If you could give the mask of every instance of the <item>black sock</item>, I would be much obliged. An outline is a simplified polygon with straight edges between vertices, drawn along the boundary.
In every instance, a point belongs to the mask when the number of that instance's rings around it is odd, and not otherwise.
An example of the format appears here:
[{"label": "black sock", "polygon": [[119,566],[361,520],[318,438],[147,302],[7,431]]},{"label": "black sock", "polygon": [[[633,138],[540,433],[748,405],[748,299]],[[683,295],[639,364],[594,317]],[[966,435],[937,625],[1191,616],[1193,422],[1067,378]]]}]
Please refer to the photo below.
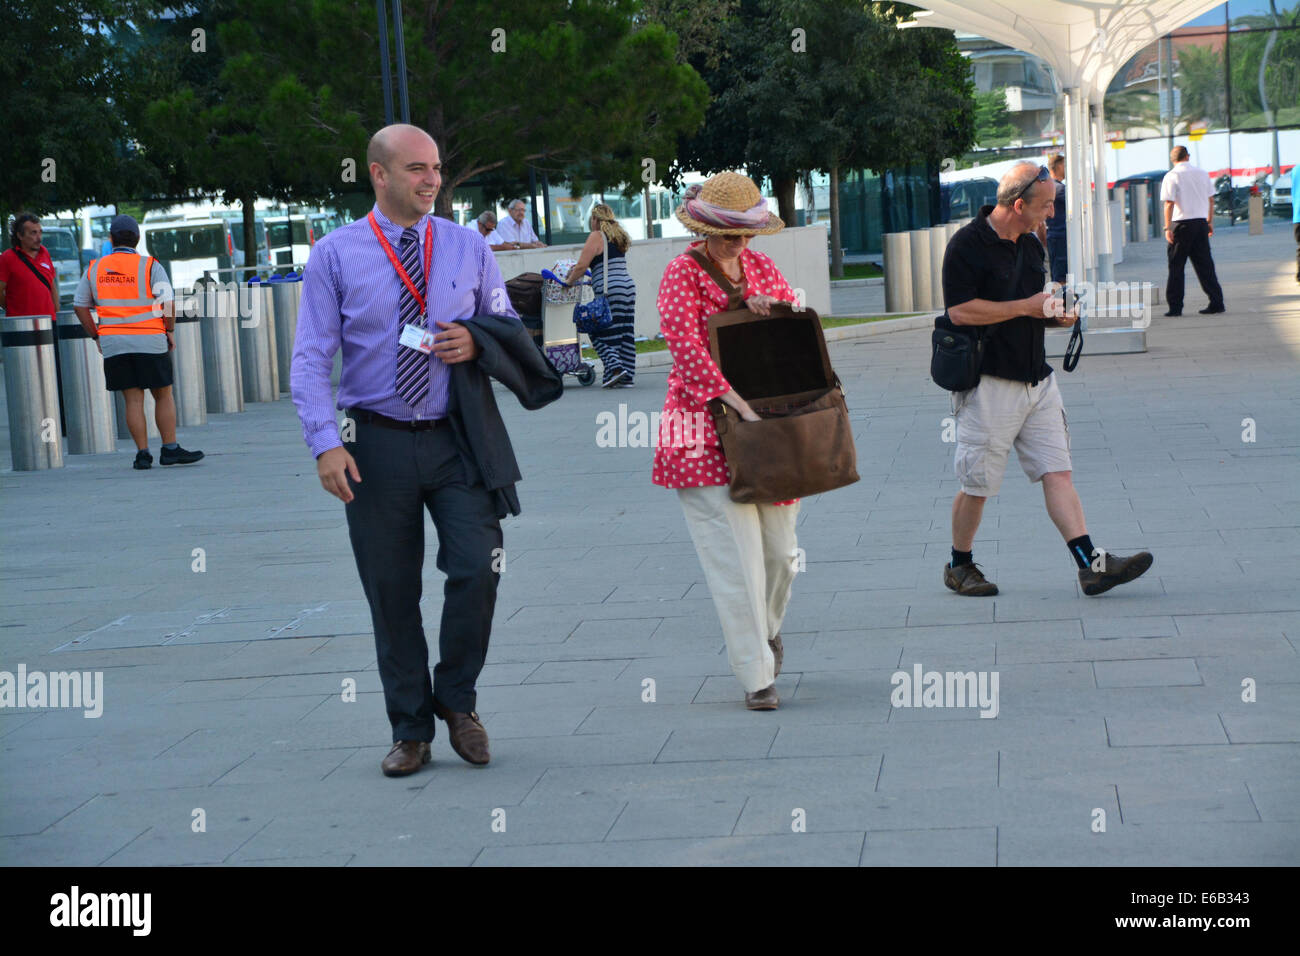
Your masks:
[{"label": "black sock", "polygon": [[973,563],[973,553],[970,551],[959,551],[954,548],[951,551],[952,558],[950,566],[954,568]]},{"label": "black sock", "polygon": [[1089,535],[1085,534],[1067,542],[1067,547],[1080,569],[1088,569],[1091,565],[1094,551],[1094,547]]}]

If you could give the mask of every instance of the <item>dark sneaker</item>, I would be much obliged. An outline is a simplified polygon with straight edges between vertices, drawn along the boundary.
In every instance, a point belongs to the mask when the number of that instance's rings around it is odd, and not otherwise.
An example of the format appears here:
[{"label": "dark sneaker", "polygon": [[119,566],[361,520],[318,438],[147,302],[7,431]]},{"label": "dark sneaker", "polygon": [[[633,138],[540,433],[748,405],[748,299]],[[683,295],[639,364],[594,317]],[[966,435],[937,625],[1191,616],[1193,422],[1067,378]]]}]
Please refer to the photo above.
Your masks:
[{"label": "dark sneaker", "polygon": [[945,565],[944,572],[944,583],[950,589],[963,596],[992,596],[998,594],[998,589],[995,583],[986,580],[978,565],[971,563],[954,568],[950,565]]},{"label": "dark sneaker", "polygon": [[1212,306],[1199,310],[1199,314],[1207,315],[1210,314],[1220,314],[1225,312],[1227,309],[1223,306],[1216,307]]},{"label": "dark sneaker", "polygon": [[1085,595],[1092,596],[1099,595],[1118,585],[1133,581],[1147,571],[1153,565],[1153,555],[1149,552],[1144,551],[1128,557],[1124,557],[1112,554],[1104,554],[1104,571],[1097,572],[1090,567],[1078,570],[1079,580]]},{"label": "dark sneaker", "polygon": [[139,470],[146,470],[152,468],[153,459],[151,453],[146,449],[138,450],[133,463],[133,468]]},{"label": "dark sneaker", "polygon": [[178,464],[189,464],[201,460],[204,456],[203,451],[188,451],[178,445],[176,449],[168,449],[164,446],[160,452],[160,464],[164,466]]},{"label": "dark sneaker", "polygon": [[1164,313],[1165,317],[1178,317],[1182,315],[1181,309],[1172,309]]}]

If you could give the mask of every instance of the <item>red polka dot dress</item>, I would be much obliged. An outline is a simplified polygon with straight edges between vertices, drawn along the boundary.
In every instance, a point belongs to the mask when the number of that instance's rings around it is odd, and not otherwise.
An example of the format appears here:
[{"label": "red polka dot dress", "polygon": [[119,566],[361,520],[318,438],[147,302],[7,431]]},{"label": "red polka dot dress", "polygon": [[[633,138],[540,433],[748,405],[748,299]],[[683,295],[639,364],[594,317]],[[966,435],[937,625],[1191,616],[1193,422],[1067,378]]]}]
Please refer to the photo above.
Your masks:
[{"label": "red polka dot dress", "polygon": [[[673,359],[652,471],[652,483],[671,489],[724,485],[730,483],[730,473],[706,403],[726,393],[731,387],[709,354],[707,317],[728,310],[728,296],[689,254],[684,253],[671,260],[660,283],[657,299],[661,330]],[[795,302],[795,294],[770,257],[746,248],[740,254],[747,297],[761,293],[786,302]]]}]

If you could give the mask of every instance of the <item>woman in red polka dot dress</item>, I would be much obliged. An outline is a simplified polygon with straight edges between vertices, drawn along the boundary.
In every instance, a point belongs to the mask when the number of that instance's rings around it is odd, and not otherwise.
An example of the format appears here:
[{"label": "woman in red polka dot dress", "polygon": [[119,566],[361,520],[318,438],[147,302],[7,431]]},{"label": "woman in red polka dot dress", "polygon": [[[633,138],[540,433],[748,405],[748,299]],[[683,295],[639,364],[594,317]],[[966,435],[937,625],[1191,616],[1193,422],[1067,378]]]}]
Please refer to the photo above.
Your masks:
[{"label": "woman in red polka dot dress", "polygon": [[[684,252],[667,265],[656,299],[663,335],[673,359],[652,473],[652,483],[676,490],[718,613],[732,669],[743,686],[749,710],[775,710],[780,702],[774,685],[784,655],[779,632],[794,580],[796,501],[765,505],[735,503],[729,496],[730,473],[706,404],[717,397],[747,421],[759,417],[728,383],[709,354],[707,317],[728,310],[728,296],[690,254]],[[705,239],[690,248],[702,247],[715,266],[740,288],[747,308],[759,315],[769,314],[775,301],[795,302],[793,290],[768,256],[746,248],[753,236],[778,232],[785,224],[769,211],[753,181],[740,174],[726,171],[687,191],[677,218]]]}]

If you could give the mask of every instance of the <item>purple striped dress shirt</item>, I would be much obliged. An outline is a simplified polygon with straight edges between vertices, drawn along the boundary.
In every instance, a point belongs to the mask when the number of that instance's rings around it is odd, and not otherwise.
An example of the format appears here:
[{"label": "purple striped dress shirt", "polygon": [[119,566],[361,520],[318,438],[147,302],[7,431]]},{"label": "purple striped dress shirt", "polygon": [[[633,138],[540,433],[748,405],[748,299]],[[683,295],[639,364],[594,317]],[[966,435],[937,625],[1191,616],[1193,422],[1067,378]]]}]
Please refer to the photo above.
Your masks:
[{"label": "purple striped dress shirt", "polygon": [[[435,419],[447,415],[449,368],[431,353],[428,357],[430,390],[414,409],[396,391],[401,281],[365,217],[325,235],[313,248],[303,274],[303,284],[291,371],[291,394],[302,424],[304,439],[314,456],[342,444],[334,410],[357,406],[398,420]],[[439,332],[434,321],[448,322],[488,313],[518,317],[510,303],[495,257],[476,229],[462,227],[446,219],[427,216],[413,226],[420,238],[422,260],[427,220],[433,223],[432,270],[426,281],[429,329]],[[376,205],[372,212],[394,251],[399,251],[402,228],[388,220]],[[336,403],[330,380],[334,356],[342,347],[342,370]]]}]

